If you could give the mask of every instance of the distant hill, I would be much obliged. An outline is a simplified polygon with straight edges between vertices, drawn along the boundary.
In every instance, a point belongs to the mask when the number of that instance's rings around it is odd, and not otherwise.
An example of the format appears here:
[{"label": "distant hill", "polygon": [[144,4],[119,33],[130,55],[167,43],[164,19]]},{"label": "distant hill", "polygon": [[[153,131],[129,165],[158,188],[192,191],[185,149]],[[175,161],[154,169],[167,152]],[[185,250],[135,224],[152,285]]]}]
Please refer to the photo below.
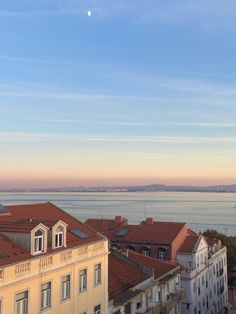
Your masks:
[{"label": "distant hill", "polygon": [[150,184],[152,185],[122,186],[101,186],[83,187],[85,186],[77,187],[73,187],[51,188],[44,188],[12,189],[8,189],[0,188],[0,192],[55,192],[53,193],[60,192],[156,192],[160,191],[179,192],[219,192],[217,193],[223,192],[236,193],[236,184],[232,185],[224,185],[202,186],[181,186],[175,185],[177,186],[158,184]]}]

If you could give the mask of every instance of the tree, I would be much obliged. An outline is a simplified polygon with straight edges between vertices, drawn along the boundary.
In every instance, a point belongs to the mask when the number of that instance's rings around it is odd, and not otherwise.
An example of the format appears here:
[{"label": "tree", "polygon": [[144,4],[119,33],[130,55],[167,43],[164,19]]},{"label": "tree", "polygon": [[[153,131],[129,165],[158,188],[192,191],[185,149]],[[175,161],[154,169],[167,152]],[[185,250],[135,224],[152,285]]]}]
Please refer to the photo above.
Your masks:
[{"label": "tree", "polygon": [[211,239],[215,239],[220,240],[222,244],[226,246],[227,250],[227,265],[228,269],[232,269],[231,268],[236,266],[236,250],[232,245],[230,242],[229,238],[225,235],[213,229],[208,229],[202,234],[205,236]]}]

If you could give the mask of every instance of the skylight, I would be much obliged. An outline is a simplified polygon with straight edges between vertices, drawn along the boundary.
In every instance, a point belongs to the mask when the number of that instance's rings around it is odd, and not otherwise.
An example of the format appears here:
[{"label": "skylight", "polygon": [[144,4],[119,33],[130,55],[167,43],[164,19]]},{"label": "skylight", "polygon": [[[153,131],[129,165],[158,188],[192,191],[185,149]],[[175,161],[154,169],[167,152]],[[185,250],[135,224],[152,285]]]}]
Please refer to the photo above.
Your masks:
[{"label": "skylight", "polygon": [[88,235],[79,229],[77,228],[71,228],[70,231],[71,233],[78,237],[82,239],[84,239],[88,237]]},{"label": "skylight", "polygon": [[115,234],[115,236],[123,237],[127,235],[128,231],[127,229],[119,229]]}]

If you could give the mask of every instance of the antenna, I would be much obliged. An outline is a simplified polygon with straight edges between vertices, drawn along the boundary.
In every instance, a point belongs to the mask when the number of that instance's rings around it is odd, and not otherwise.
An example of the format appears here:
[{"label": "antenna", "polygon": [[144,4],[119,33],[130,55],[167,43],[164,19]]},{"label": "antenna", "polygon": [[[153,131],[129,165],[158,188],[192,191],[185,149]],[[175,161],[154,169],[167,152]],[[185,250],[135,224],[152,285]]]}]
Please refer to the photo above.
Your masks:
[{"label": "antenna", "polygon": [[144,203],[145,211],[145,221],[147,218],[147,210],[146,203]]}]

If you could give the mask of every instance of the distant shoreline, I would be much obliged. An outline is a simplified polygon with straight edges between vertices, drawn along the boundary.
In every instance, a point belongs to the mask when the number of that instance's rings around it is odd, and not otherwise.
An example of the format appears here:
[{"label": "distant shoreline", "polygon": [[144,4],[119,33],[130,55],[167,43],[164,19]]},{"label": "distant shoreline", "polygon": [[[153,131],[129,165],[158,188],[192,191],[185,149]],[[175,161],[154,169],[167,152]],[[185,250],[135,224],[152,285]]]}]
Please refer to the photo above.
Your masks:
[{"label": "distant shoreline", "polygon": [[72,187],[50,188],[10,188],[12,189],[6,188],[0,188],[0,193],[118,193],[145,192],[189,192],[194,193],[192,192],[207,193],[236,193],[236,185],[225,185],[203,186],[171,186],[159,184],[151,184],[153,185],[133,186],[99,186],[83,187],[85,186],[77,187]]}]

